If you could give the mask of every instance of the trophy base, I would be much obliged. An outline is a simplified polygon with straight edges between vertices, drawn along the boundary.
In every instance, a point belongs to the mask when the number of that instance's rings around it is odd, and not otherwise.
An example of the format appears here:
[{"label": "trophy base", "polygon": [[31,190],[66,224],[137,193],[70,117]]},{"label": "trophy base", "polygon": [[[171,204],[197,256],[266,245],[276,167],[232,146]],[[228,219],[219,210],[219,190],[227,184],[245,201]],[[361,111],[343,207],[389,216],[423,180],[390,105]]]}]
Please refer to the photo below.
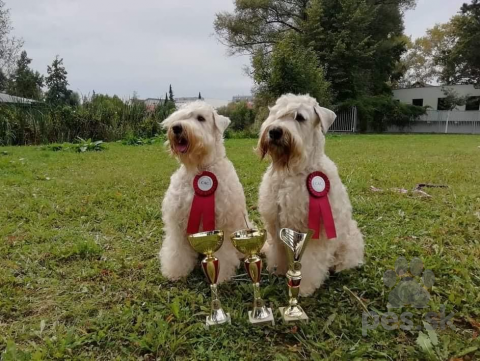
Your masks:
[{"label": "trophy base", "polygon": [[284,312],[284,311],[286,307],[279,307],[279,311],[281,315],[282,319],[284,323],[289,323],[301,321],[307,323],[309,318],[308,317],[305,313],[298,317],[290,317],[285,315]]},{"label": "trophy base", "polygon": [[274,326],[275,324],[275,322],[271,308],[267,308],[268,312],[269,312],[269,316],[263,319],[257,319],[252,317],[252,311],[248,311],[249,320],[252,325],[256,325],[261,326],[270,324],[270,325]]},{"label": "trophy base", "polygon": [[212,320],[211,320],[210,316],[208,316],[206,317],[205,328],[207,329],[211,326],[219,326],[227,324],[231,324],[231,318],[229,313],[226,313],[227,318],[224,321],[220,322],[216,322]]}]

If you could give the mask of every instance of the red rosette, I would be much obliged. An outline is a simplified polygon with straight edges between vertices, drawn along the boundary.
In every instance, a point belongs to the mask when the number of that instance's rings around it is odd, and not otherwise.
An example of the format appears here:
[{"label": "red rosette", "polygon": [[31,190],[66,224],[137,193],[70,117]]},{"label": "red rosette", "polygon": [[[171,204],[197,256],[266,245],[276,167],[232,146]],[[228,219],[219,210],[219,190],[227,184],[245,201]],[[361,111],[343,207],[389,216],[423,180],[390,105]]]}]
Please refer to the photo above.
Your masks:
[{"label": "red rosette", "polygon": [[[323,173],[319,171],[312,172],[307,178],[307,188],[310,194],[314,197],[318,198],[323,197],[327,195],[330,189],[330,182],[327,176]],[[323,184],[317,184],[319,177],[323,182]],[[323,188],[323,190],[319,190],[319,187]]]},{"label": "red rosette", "polygon": [[199,232],[200,227],[200,223],[203,223],[203,231],[210,231],[215,230],[215,192],[218,186],[218,182],[216,177],[212,172],[205,171],[195,176],[193,182],[194,196],[192,202],[187,228],[187,233],[191,234]]},{"label": "red rosette", "polygon": [[328,239],[336,238],[336,230],[328,195],[330,188],[330,182],[327,176],[323,173],[319,171],[315,171],[308,175],[307,180],[307,188],[310,193],[308,219],[308,228],[314,230],[313,239],[320,239],[320,227],[322,223],[324,227],[326,235]]},{"label": "red rosette", "polygon": [[212,172],[205,171],[195,176],[193,183],[193,187],[196,195],[204,197],[212,195],[216,190],[218,186],[218,181],[216,177]]}]

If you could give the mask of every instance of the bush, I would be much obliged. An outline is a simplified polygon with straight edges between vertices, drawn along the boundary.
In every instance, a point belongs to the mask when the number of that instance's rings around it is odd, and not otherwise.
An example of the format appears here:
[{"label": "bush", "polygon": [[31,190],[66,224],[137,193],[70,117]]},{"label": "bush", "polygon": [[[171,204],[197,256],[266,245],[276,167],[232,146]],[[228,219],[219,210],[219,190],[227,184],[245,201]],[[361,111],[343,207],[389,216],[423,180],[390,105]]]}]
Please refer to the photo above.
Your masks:
[{"label": "bush", "polygon": [[228,130],[228,128],[224,135],[225,139],[254,139],[258,138],[258,132],[253,130],[254,129],[249,129],[238,131]]},{"label": "bush", "polygon": [[245,102],[241,102],[235,103],[231,102],[226,106],[218,108],[217,111],[220,114],[230,118],[231,123],[228,129],[235,131],[239,131],[247,129],[254,124],[256,115],[255,111],[252,104]]},{"label": "bush", "polygon": [[32,104],[0,104],[0,145],[17,145],[74,142],[77,138],[88,139],[101,139],[105,141],[114,141],[123,139],[128,134],[132,134],[136,137],[151,138],[161,133],[160,123],[175,110],[175,105],[170,102],[160,105],[153,109],[148,109],[142,101],[135,100],[123,101],[116,96],[111,97],[104,95],[94,95],[92,97],[83,99],[83,103],[78,106],[52,106],[42,103]]}]

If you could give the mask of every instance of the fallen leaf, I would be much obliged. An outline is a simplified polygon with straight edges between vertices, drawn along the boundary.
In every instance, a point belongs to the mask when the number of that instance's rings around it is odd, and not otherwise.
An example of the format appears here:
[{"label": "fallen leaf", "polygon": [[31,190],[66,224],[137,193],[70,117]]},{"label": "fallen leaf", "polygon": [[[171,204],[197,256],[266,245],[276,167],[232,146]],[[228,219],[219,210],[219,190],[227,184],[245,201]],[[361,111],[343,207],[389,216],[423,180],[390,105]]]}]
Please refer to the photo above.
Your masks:
[{"label": "fallen leaf", "polygon": [[374,192],[383,192],[383,189],[380,189],[373,186],[370,186],[370,190]]}]

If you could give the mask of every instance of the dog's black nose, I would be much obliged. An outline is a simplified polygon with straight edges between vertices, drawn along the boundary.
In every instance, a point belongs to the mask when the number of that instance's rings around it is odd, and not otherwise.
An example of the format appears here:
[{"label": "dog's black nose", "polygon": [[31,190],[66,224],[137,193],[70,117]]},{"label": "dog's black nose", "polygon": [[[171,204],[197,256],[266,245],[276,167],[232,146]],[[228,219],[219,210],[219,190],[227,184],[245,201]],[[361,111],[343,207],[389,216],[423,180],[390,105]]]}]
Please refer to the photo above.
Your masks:
[{"label": "dog's black nose", "polygon": [[276,127],[269,130],[269,135],[270,139],[275,140],[277,140],[281,138],[283,134],[282,128]]},{"label": "dog's black nose", "polygon": [[182,133],[183,128],[182,127],[181,125],[176,125],[172,127],[173,133],[177,135]]}]

